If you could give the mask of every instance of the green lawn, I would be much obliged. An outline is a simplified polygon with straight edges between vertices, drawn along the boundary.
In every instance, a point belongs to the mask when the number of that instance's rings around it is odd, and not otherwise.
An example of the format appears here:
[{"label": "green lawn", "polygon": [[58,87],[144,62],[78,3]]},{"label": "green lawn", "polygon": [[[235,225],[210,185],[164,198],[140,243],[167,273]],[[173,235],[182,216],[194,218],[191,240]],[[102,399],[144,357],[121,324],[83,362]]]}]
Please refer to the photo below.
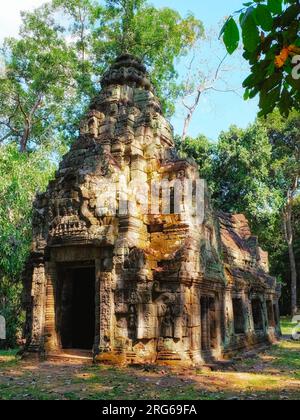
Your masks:
[{"label": "green lawn", "polygon": [[[46,362],[42,363],[23,361],[16,356],[16,351],[10,351],[0,352],[0,400],[78,400],[82,399],[99,400],[141,400],[147,400],[151,399],[160,400],[194,400],[242,399],[249,400],[261,399],[272,400],[288,400],[295,399],[300,400],[300,342],[294,342],[287,339],[249,358],[242,357],[231,365],[218,371],[212,371],[205,367],[196,369],[179,369],[154,366],[144,366],[137,368],[122,368],[84,364],[77,362]],[[289,319],[282,319],[283,334],[291,334],[293,326]]]}]

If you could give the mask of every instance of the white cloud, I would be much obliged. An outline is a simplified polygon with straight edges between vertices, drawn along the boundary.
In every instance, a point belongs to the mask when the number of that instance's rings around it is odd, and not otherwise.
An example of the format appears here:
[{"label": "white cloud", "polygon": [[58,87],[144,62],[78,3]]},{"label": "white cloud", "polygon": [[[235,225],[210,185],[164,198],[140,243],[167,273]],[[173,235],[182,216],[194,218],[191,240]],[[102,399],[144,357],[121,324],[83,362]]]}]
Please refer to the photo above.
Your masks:
[{"label": "white cloud", "polygon": [[15,36],[18,34],[20,23],[21,23],[20,12],[24,10],[31,10],[35,8],[40,6],[46,2],[45,0],[0,0],[0,44],[5,37],[11,36]]}]

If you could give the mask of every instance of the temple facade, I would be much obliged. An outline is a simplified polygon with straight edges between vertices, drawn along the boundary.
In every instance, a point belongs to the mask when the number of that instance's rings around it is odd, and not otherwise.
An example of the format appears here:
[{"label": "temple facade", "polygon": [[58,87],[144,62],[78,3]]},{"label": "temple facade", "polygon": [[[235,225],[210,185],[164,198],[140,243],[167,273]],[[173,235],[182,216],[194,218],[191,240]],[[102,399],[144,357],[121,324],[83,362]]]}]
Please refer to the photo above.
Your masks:
[{"label": "temple facade", "polygon": [[196,364],[276,340],[280,334],[278,301],[281,289],[269,274],[268,255],[259,248],[257,238],[252,235],[245,216],[219,213],[213,207],[205,184],[199,177],[197,166],[193,161],[180,158],[175,150],[172,127],[165,118],[144,66],[140,61],[129,55],[122,55],[103,77],[100,92],[91,105],[88,114],[80,125],[80,135],[62,161],[46,192],[37,196],[34,206],[33,237],[32,249],[24,278],[24,304],[26,308],[26,354],[34,353],[46,356],[63,354],[67,349],[83,349],[91,351],[95,361],[113,363],[178,363]]}]

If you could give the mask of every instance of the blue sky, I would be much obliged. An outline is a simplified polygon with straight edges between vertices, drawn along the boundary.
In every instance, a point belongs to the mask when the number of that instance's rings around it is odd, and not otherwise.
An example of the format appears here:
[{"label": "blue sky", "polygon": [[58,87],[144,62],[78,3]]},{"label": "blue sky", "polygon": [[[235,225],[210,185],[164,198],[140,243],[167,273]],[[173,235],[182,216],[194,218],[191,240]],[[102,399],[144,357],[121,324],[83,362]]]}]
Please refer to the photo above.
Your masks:
[{"label": "blue sky", "polygon": [[[245,102],[242,97],[243,94],[242,83],[248,74],[248,69],[246,63],[241,58],[240,65],[236,57],[229,57],[226,63],[230,66],[234,62],[230,76],[228,77],[230,85],[235,88],[240,88],[238,96],[236,93],[213,93],[206,97],[202,101],[194,117],[190,130],[190,134],[195,136],[201,132],[213,140],[217,139],[220,132],[228,129],[230,125],[235,124],[241,127],[245,127],[255,119],[258,110],[257,103],[257,99]],[[151,3],[158,7],[164,6],[171,7],[178,10],[181,14],[185,15],[190,11],[204,23],[205,28],[212,27],[219,30],[225,17],[229,15],[233,12],[241,9],[243,1],[241,0],[168,0],[152,0]],[[176,132],[182,133],[182,114],[179,104],[177,107],[178,111],[172,121]],[[213,60],[213,57],[208,53],[208,60]]]},{"label": "blue sky", "polygon": [[[242,98],[243,91],[241,88],[242,82],[249,72],[244,61],[239,59],[238,53],[235,57],[228,57],[227,62],[228,68],[232,67],[226,76],[227,80],[229,86],[235,89],[239,88],[238,93],[227,93],[214,92],[204,97],[202,100],[191,125],[189,134],[195,136],[201,133],[206,135],[213,140],[217,140],[219,133],[223,130],[227,130],[231,124],[235,124],[241,127],[245,127],[255,119],[257,111],[257,100],[254,100],[245,102]],[[185,15],[189,12],[193,12],[197,18],[201,19],[207,29],[213,28],[217,33],[225,17],[229,15],[232,11],[239,10],[244,0],[155,0],[150,0],[151,3],[158,7],[171,7],[178,10],[181,14]],[[0,44],[5,36],[13,36],[17,35],[20,22],[19,14],[21,10],[31,9],[44,3],[44,0],[0,0],[1,11],[0,20]],[[177,133],[181,133],[183,124],[183,108],[177,103],[177,110],[172,122]],[[215,63],[215,53],[206,47],[200,55],[209,63]],[[181,63],[178,67],[181,79],[185,77],[186,71],[186,67]]]}]

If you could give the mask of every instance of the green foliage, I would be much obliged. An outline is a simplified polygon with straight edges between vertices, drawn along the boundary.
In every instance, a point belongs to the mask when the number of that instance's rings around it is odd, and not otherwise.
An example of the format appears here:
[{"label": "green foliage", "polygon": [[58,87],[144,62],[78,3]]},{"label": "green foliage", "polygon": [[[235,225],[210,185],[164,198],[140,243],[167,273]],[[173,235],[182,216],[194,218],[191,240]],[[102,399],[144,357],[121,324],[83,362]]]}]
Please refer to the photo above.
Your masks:
[{"label": "green foliage", "polygon": [[227,50],[229,54],[233,54],[233,53],[238,47],[240,39],[240,35],[239,30],[234,19],[232,17],[227,21],[226,26],[227,27],[223,29],[224,31],[224,41],[227,48]]},{"label": "green foliage", "polygon": [[214,176],[217,180],[216,201],[225,211],[238,212],[243,212],[256,224],[265,223],[270,214],[278,209],[281,199],[280,194],[269,185],[269,170],[272,158],[272,148],[270,144],[266,129],[261,123],[257,122],[246,130],[242,130],[232,126],[229,131],[220,135],[214,169]]},{"label": "green foliage", "polygon": [[174,110],[174,101],[179,92],[176,83],[177,74],[175,67],[176,59],[181,58],[204,32],[202,24],[191,15],[183,18],[176,11],[167,8],[157,9],[140,0],[110,0],[102,7],[97,0],[54,0],[30,13],[23,13],[19,39],[10,38],[5,40],[2,51],[5,67],[4,75],[0,79],[0,143],[14,142],[19,144],[21,151],[31,150],[56,138],[68,145],[76,137],[78,122],[83,112],[98,88],[98,82],[109,64],[121,53],[128,52],[143,58],[150,68],[152,80],[157,89],[157,94],[168,99],[163,101],[164,108],[171,114]]},{"label": "green foliage", "polygon": [[158,9],[150,5],[146,1],[126,0],[116,0],[107,2],[109,6],[106,13],[106,17],[94,31],[94,50],[96,58],[96,66],[100,74],[102,63],[111,63],[117,55],[127,52],[143,59],[150,71],[152,81],[163,104],[164,110],[170,114],[174,113],[174,100],[178,96],[179,88],[176,83],[177,75],[175,64],[177,59],[187,54],[189,50],[204,33],[203,24],[190,14],[186,18],[182,18],[178,12],[169,8]]},{"label": "green foliage", "polygon": [[6,323],[6,339],[3,343],[1,339],[0,347],[11,348],[15,348],[18,340],[22,339],[22,333],[25,319],[25,315],[22,310],[22,304],[21,300],[22,292],[22,287],[21,283],[12,283],[7,277],[2,277],[0,280],[0,314],[5,317]]},{"label": "green foliage", "polygon": [[272,161],[273,179],[276,183],[275,187],[280,189],[284,197],[286,197],[289,190],[294,190],[296,194],[299,187],[300,177],[300,122],[299,113],[295,111],[291,113],[287,119],[281,117],[278,111],[273,113],[263,122],[268,132],[269,139],[272,146]]},{"label": "green foliage", "polygon": [[296,261],[300,261],[300,215],[299,186],[300,172],[299,113],[293,110],[288,119],[283,118],[277,110],[269,115],[267,119],[259,119],[245,130],[232,126],[228,132],[222,132],[217,143],[212,143],[203,136],[194,139],[188,138],[185,144],[178,143],[181,152],[185,155],[193,158],[198,164],[201,176],[207,179],[216,208],[229,212],[246,214],[250,222],[254,234],[258,235],[262,247],[269,252],[270,258],[271,272],[283,283],[283,310],[288,313],[290,306],[290,271],[288,247],[283,228],[283,212],[286,208],[288,193],[297,183],[293,200],[293,212],[294,244]]},{"label": "green foliage", "polygon": [[0,141],[13,141],[20,145],[20,150],[24,151],[41,144],[49,143],[50,138],[56,136],[64,110],[72,105],[77,98],[76,81],[76,76],[78,69],[76,65],[76,57],[73,50],[67,44],[66,40],[62,38],[62,29],[56,25],[54,18],[50,15],[50,9],[47,5],[31,13],[24,13],[20,39],[6,38],[2,51],[5,61],[5,75],[0,80],[0,97],[1,101],[0,116]]},{"label": "green foliage", "polygon": [[[245,93],[245,99],[254,98],[258,93],[260,97],[259,105],[261,117],[271,113],[277,107],[283,115],[287,116],[292,109],[300,109],[300,79],[299,66],[297,71],[296,65],[300,62],[300,28],[299,23],[300,5],[298,0],[255,0],[244,4],[244,8],[236,13],[227,20],[221,32],[227,51],[231,54],[237,49],[238,45],[240,28],[242,35],[244,50],[244,57],[249,63],[251,67],[251,75],[244,81]],[[239,18],[239,22],[234,18],[237,14]]]},{"label": "green foliage", "polygon": [[54,166],[49,159],[50,150],[42,150],[28,154],[20,153],[15,145],[0,146],[0,174],[1,178],[0,189],[0,313],[6,317],[8,334],[7,345],[13,346],[22,324],[22,313],[20,307],[20,300],[21,288],[20,283],[22,270],[29,253],[31,238],[31,227],[32,203],[36,192],[45,188],[54,171]]},{"label": "green foliage", "polygon": [[204,135],[201,135],[196,138],[187,137],[183,143],[178,137],[176,143],[181,156],[184,157],[193,158],[197,164],[199,169],[200,175],[203,179],[210,180],[210,186],[213,190],[213,169],[214,159],[216,151],[217,145],[209,141]]}]

